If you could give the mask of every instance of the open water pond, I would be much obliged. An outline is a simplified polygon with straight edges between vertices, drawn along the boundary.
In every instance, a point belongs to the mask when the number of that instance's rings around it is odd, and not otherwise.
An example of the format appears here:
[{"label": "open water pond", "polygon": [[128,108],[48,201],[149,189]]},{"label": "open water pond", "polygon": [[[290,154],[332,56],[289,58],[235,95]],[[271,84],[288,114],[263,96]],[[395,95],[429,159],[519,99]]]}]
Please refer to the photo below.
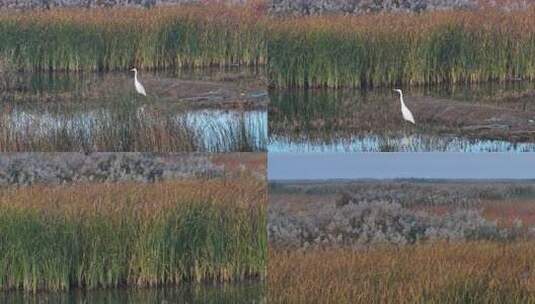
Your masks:
[{"label": "open water pond", "polygon": [[367,91],[357,90],[325,90],[321,89],[295,90],[274,90],[270,91],[269,124],[270,136],[268,146],[269,152],[415,152],[419,151],[454,152],[522,152],[535,151],[535,84],[526,82],[512,82],[500,84],[492,83],[482,85],[446,87],[416,87],[404,89],[404,101],[415,117],[416,125],[402,120],[399,97],[391,88],[376,89]]},{"label": "open water pond", "polygon": [[0,151],[140,151],[163,152],[248,152],[265,151],[267,142],[267,94],[255,71],[232,70],[228,71],[186,71],[179,74],[142,72],[139,76],[147,91],[147,97],[135,93],[132,72],[116,72],[101,74],[18,74],[4,84],[4,89],[0,94]]}]

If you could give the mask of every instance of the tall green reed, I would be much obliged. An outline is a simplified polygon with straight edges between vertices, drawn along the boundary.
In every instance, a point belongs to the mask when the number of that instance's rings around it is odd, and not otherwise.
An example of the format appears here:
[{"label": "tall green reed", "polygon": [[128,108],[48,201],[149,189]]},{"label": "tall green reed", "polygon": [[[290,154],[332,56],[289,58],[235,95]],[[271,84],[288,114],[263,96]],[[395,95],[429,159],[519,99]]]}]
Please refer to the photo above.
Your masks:
[{"label": "tall green reed", "polygon": [[392,14],[348,16],[276,17],[245,7],[233,7],[214,5],[193,5],[145,10],[127,9],[97,10],[53,10],[49,12],[12,13],[0,15],[0,55],[20,69],[37,71],[48,70],[107,70],[124,69],[132,65],[147,69],[178,69],[182,67],[230,66],[235,65],[267,65],[270,85],[284,87],[362,87],[410,84],[463,83],[490,81],[502,81],[521,78],[528,80],[535,78],[535,62],[532,55],[535,48],[535,9],[508,12],[489,9],[465,11],[430,12],[418,14]]},{"label": "tall green reed", "polygon": [[528,80],[535,78],[534,59],[528,55],[535,47],[535,33],[532,29],[535,10],[508,13],[490,10],[471,12],[435,12],[416,15],[402,14],[392,14],[348,17],[340,16],[289,18],[272,25],[268,37],[268,72],[273,85],[285,87],[356,87],[389,86],[407,84],[468,83],[490,81],[501,81],[520,78]]},{"label": "tall green reed", "polygon": [[[181,192],[190,190],[175,190],[170,187],[183,187],[189,185],[171,184],[144,193],[135,185],[123,185],[105,195],[99,195],[100,186],[83,194],[68,193],[60,188],[47,192],[52,198],[41,199],[29,193],[5,197],[0,210],[0,289],[46,290],[66,290],[73,287],[88,288],[131,286],[148,286],[181,285],[187,282],[229,282],[264,276],[267,250],[267,241],[264,204],[260,201],[243,201],[243,195],[236,194],[237,201],[232,202],[221,186],[233,188],[231,184],[221,181],[206,185],[198,184],[206,191],[212,193],[212,197],[203,197],[198,194],[179,196]],[[245,195],[247,200],[257,195],[253,192],[264,188],[252,186]],[[33,198],[32,202],[22,201],[20,195]],[[142,201],[150,196],[154,198],[152,203]],[[96,202],[94,206],[87,206],[87,200]],[[5,205],[9,199],[14,206]],[[68,206],[82,204],[77,199],[84,202],[82,206]]]},{"label": "tall green reed", "polygon": [[265,62],[265,43],[263,27],[255,22],[255,17],[246,9],[233,9],[218,5],[209,6],[182,6],[175,8],[161,8],[144,11],[135,9],[99,10],[88,11],[76,10],[57,10],[49,12],[38,12],[6,14],[0,17],[0,38],[3,42],[0,48],[1,56],[11,59],[19,69],[38,71],[43,70],[67,70],[71,71],[90,70],[107,70],[124,69],[133,65],[148,69],[231,65],[236,64],[256,65]]}]

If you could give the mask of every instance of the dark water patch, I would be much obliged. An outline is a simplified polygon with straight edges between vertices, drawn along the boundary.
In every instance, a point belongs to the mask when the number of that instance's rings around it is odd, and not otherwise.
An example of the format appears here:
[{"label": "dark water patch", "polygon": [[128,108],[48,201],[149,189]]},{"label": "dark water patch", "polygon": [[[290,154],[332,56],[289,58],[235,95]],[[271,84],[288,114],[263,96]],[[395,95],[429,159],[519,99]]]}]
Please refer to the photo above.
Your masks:
[{"label": "dark water patch", "polygon": [[85,290],[77,289],[67,292],[41,292],[37,293],[17,292],[13,291],[0,293],[0,302],[17,304],[21,303],[59,303],[129,303],[152,303],[156,304],[167,303],[260,303],[264,303],[265,285],[263,282],[247,282],[245,283],[226,284],[220,285],[188,284],[179,288],[130,288],[108,289]]}]

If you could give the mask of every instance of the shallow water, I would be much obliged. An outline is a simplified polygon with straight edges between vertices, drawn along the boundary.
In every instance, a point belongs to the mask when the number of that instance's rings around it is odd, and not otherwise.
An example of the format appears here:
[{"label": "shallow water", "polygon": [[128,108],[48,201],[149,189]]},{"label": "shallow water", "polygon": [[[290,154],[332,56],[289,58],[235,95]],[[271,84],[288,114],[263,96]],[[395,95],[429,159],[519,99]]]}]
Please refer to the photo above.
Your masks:
[{"label": "shallow water", "polygon": [[[56,75],[28,74],[19,75],[11,89],[0,93],[0,126],[4,130],[0,134],[0,151],[142,151],[165,152],[220,152],[265,151],[267,140],[267,111],[265,106],[223,107],[219,104],[210,105],[210,101],[198,106],[192,106],[183,102],[187,93],[180,92],[184,85],[176,84],[176,80],[199,80],[208,85],[199,89],[200,93],[207,91],[211,94],[210,88],[219,84],[211,72],[190,71],[175,75],[166,73],[158,74],[146,74],[148,97],[137,95],[133,90],[131,75],[126,73],[86,74],[60,74]],[[231,71],[229,75],[233,73],[244,73],[239,71]]]},{"label": "shallow water", "polygon": [[528,152],[535,151],[535,143],[515,143],[498,140],[476,140],[453,136],[435,136],[423,134],[404,136],[372,135],[359,137],[355,136],[350,136],[343,138],[336,138],[329,141],[324,141],[316,139],[309,140],[305,139],[292,139],[284,137],[271,136],[267,151],[274,152],[339,152],[414,152],[431,151],[452,152]]},{"label": "shallow water", "polygon": [[[274,90],[270,92],[269,133],[268,151],[273,152],[433,152],[518,152],[535,151],[535,142],[517,142],[502,138],[495,138],[467,136],[456,127],[419,123],[416,115],[417,125],[413,126],[402,121],[399,111],[399,97],[393,94],[392,89],[384,89],[366,90]],[[450,99],[463,103],[502,108],[517,111],[535,111],[533,97],[525,94],[534,90],[535,84],[523,82],[500,84],[489,84],[474,86],[404,88],[405,101],[410,105],[411,98],[422,96],[439,99]]]},{"label": "shallow water", "polygon": [[124,288],[91,290],[87,291],[79,290],[75,290],[68,292],[39,292],[34,294],[22,292],[4,292],[0,293],[0,302],[16,304],[21,303],[56,303],[60,304],[67,303],[144,303],[152,303],[156,304],[171,303],[265,303],[264,297],[265,287],[263,283],[252,283],[233,284],[227,284],[219,286],[201,285],[188,285],[181,288],[148,288],[130,289]]},{"label": "shallow water", "polygon": [[[185,111],[176,111],[154,110],[151,105],[133,106],[129,109],[116,109],[113,105],[101,107],[97,109],[75,110],[65,108],[58,111],[50,111],[36,106],[24,109],[14,106],[8,115],[4,114],[2,125],[8,126],[11,136],[30,141],[34,140],[49,139],[58,140],[58,146],[42,147],[41,150],[62,151],[69,150],[70,145],[64,142],[77,143],[86,150],[106,151],[113,150],[122,150],[113,143],[102,143],[97,147],[93,146],[105,136],[118,138],[120,135],[114,135],[111,129],[122,130],[131,134],[121,135],[121,140],[128,139],[123,137],[136,136],[154,136],[152,130],[158,130],[166,136],[181,135],[194,142],[187,145],[176,144],[170,147],[160,146],[135,146],[131,151],[159,151],[168,149],[173,152],[179,152],[195,150],[205,152],[258,151],[265,150],[267,135],[267,112],[259,110],[242,111],[238,110],[196,109]],[[0,151],[10,151],[13,147],[6,141],[4,146],[0,143]],[[239,148],[241,144],[243,149]]]}]

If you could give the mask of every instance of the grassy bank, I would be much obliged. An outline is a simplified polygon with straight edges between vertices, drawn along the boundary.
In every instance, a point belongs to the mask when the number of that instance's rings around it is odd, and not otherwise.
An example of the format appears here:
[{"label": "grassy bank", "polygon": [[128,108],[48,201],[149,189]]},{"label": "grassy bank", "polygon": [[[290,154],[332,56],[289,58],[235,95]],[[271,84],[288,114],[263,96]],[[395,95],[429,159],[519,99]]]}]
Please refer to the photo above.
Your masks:
[{"label": "grassy bank", "polygon": [[273,17],[260,6],[223,6],[213,4],[201,6],[183,6],[139,10],[135,9],[55,10],[43,12],[7,13],[0,14],[0,53],[7,61],[20,69],[33,70],[99,70],[124,69],[132,65],[147,69],[211,66],[248,65],[267,65],[271,85],[285,87],[360,87],[407,84],[461,83],[515,79],[519,78],[533,80],[535,76],[535,60],[532,55],[535,49],[535,8],[508,12],[504,10],[484,9],[469,11],[428,12],[419,14],[376,14],[356,16]]},{"label": "grassy bank", "polygon": [[103,287],[180,285],[186,282],[223,282],[262,277],[265,272],[267,252],[265,203],[266,199],[265,184],[244,175],[244,178],[162,182],[151,184],[127,183],[105,184],[84,184],[65,186],[36,186],[0,189],[0,288],[4,290],[12,289],[37,290],[63,290],[75,287],[92,288]]},{"label": "grassy bank", "polygon": [[268,268],[268,300],[274,303],[534,303],[533,291],[535,287],[534,264],[535,245],[533,242],[523,243],[473,242],[457,244],[443,243],[402,247],[388,247],[357,251],[331,248],[305,251],[287,251],[275,249],[270,250]]}]

